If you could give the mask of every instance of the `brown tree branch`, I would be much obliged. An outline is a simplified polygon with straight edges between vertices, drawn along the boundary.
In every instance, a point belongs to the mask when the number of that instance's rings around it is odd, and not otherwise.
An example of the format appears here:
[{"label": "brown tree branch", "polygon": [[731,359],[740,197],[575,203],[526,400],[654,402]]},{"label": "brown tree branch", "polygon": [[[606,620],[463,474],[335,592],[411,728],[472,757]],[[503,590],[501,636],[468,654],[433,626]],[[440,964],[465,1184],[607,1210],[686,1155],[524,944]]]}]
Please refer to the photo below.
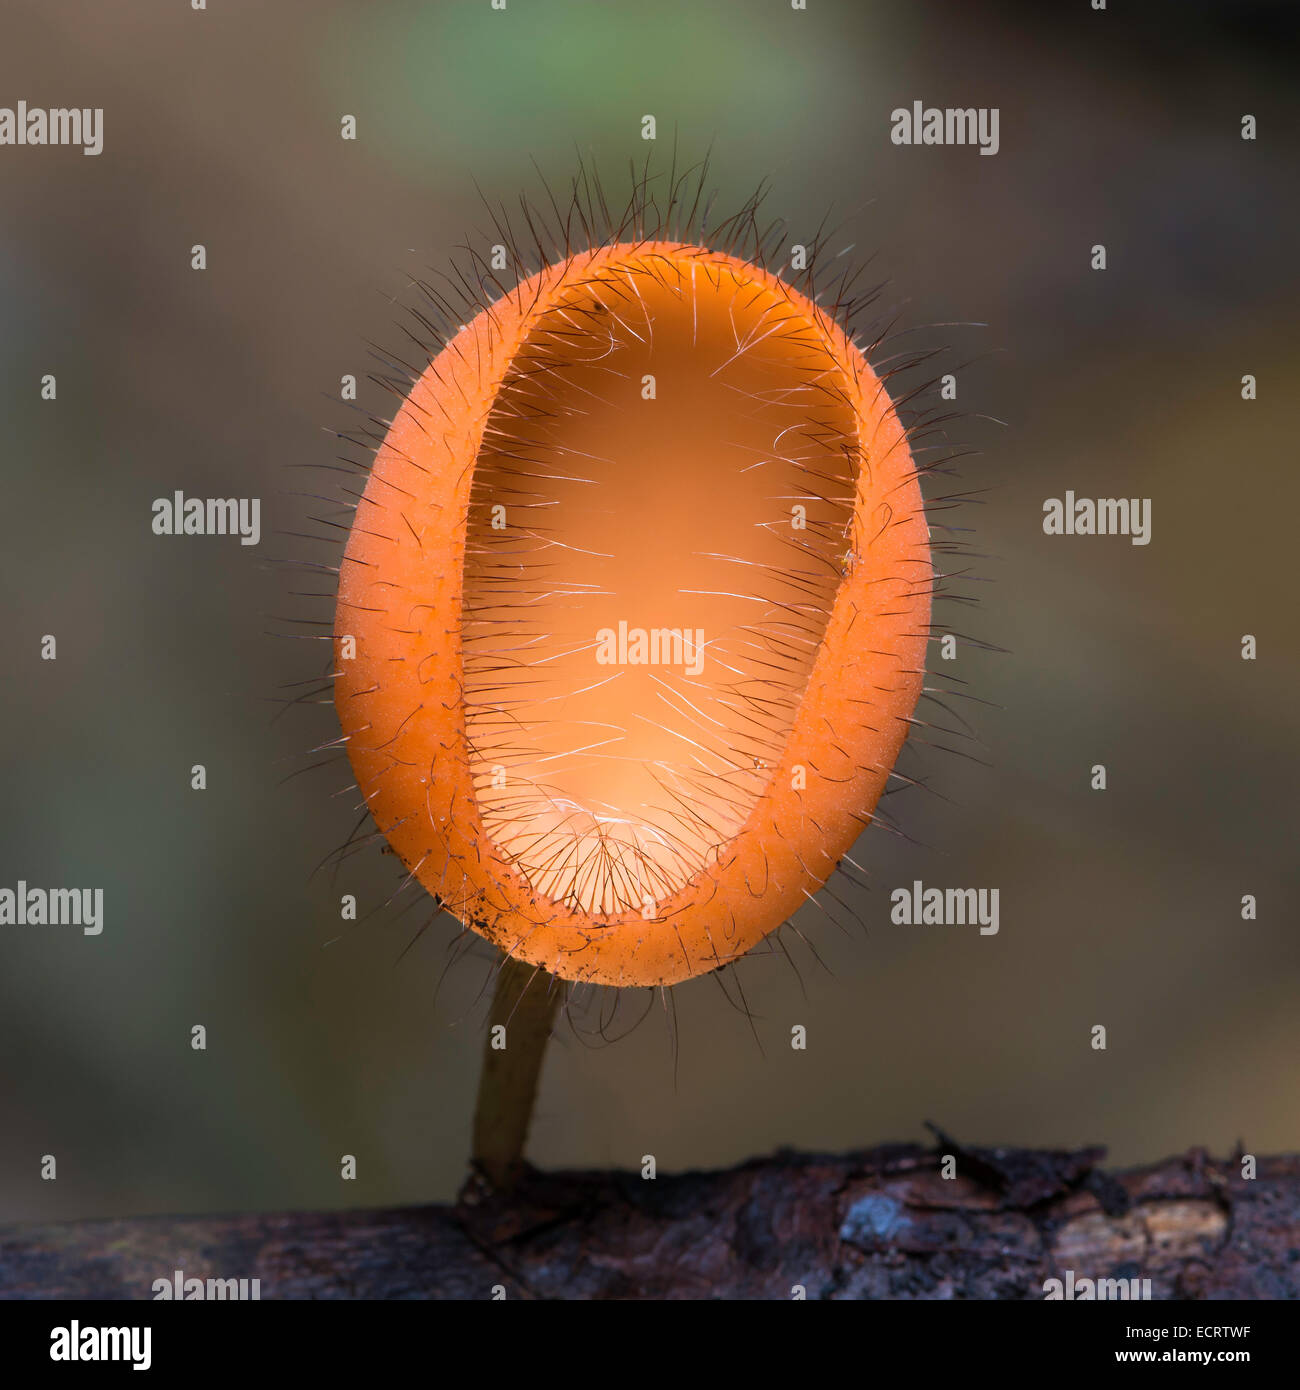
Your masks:
[{"label": "brown tree branch", "polygon": [[[899,1145],[834,1157],[784,1153],[727,1170],[646,1179],[622,1172],[544,1174],[526,1169],[513,1196],[501,1197],[473,1178],[456,1206],[0,1226],[0,1295],[7,1297],[150,1298],[155,1278],[259,1278],[262,1298],[490,1298],[499,1284],[510,1298],[790,1298],[797,1284],[812,1298],[1041,1298],[1047,1278],[1150,1278],[1155,1298],[1300,1298],[1300,1155],[1260,1159],[1255,1179],[1243,1178],[1240,1160],[1212,1161],[1200,1150],[1148,1167],[1110,1174],[1096,1167],[1104,1151],[965,1150],[941,1135],[938,1151]],[[942,1154],[956,1155],[957,1177],[942,1177]]]}]

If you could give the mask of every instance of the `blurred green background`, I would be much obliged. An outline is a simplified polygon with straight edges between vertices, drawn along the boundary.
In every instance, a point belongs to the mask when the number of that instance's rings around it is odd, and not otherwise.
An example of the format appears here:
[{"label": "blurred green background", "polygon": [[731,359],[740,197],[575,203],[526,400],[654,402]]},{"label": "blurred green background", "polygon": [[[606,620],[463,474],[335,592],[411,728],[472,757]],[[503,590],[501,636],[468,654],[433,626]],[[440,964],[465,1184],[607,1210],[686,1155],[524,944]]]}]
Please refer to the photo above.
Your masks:
[{"label": "blurred green background", "polygon": [[[956,440],[981,451],[964,464],[981,607],[946,616],[1005,655],[964,647],[949,668],[993,707],[970,709],[984,763],[916,748],[905,765],[942,791],[888,799],[907,841],[874,828],[855,851],[877,887],[850,897],[868,929],[842,933],[813,907],[798,922],[830,971],[791,938],[803,985],[779,953],[743,964],[757,1035],[708,978],[675,992],[676,1036],[659,1000],[627,1039],[593,1050],[566,1033],[551,1047],[530,1151],[540,1165],[715,1166],[783,1145],[828,1149],[923,1137],[927,1117],[968,1143],[1106,1144],[1123,1164],[1198,1145],[1265,1152],[1300,1147],[1300,941],[1297,934],[1295,557],[1297,312],[1294,68],[1283,64],[1284,5],[1045,5],[677,0],[319,3],[10,0],[0,56],[0,104],[103,106],[105,150],[97,159],[66,149],[0,148],[0,395],[3,399],[4,783],[0,881],[104,887],[104,934],[0,927],[0,1219],[375,1204],[449,1198],[463,1177],[485,1012],[483,951],[443,972],[455,929],[444,917],[413,944],[421,906],[340,924],[339,893],[376,908],[400,881],[395,862],[373,850],[347,861],[336,884],[313,870],[356,820],[340,768],[284,779],[331,729],[328,709],[271,723],[277,689],[322,668],[322,650],[280,637],[296,608],[273,558],[301,554],[309,472],[338,453],[340,376],[376,370],[367,343],[400,349],[409,279],[487,231],[478,192],[509,202],[571,177],[579,149],[612,178],[643,155],[642,114],[690,157],[711,146],[721,208],[770,179],[769,212],[809,240],[831,206],[911,347],[950,347],[960,370]],[[888,889],[912,882],[1001,889],[1001,934],[890,926]],[[185,493],[263,498],[263,544],[152,536],[151,499]],[[1041,502],[1064,493],[1152,498],[1153,543],[1044,537]],[[1001,153],[891,145],[889,111],[914,102],[1001,108]],[[358,1181],[339,1181],[341,1154],[358,1156]],[[208,791],[189,790],[191,764],[208,766]],[[1240,920],[1241,894],[1258,895],[1259,920]],[[787,1045],[793,1023],[809,1027],[808,1052]],[[1105,794],[1088,789],[1095,762],[1110,770]],[[44,633],[58,636],[57,662],[38,660]],[[1245,632],[1259,637],[1259,660],[1239,660]],[[1258,116],[1259,140],[1239,139],[1243,113]],[[208,1051],[189,1049],[192,1024],[207,1025]],[[1258,375],[1259,400],[1239,399],[1245,372]],[[44,373],[58,376],[57,402],[39,400]],[[58,1156],[57,1182],[39,1180],[44,1153]],[[208,270],[190,270],[192,244],[207,246]],[[1097,241],[1111,268],[1088,268]]]}]

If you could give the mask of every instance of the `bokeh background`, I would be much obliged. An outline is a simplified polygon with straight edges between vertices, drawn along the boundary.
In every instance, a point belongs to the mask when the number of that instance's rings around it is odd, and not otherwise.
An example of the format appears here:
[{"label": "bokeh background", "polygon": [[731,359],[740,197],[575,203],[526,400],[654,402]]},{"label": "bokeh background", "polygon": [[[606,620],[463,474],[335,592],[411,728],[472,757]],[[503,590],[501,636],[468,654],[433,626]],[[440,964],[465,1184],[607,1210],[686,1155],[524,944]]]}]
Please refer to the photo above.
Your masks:
[{"label": "bokeh background", "polygon": [[[463,1179],[485,1011],[483,954],[446,966],[455,928],[445,917],[414,940],[421,905],[340,923],[340,892],[378,908],[400,877],[378,850],[349,858],[335,883],[314,868],[352,829],[355,801],[338,766],[284,780],[331,731],[328,708],[272,718],[283,689],[323,666],[274,559],[299,555],[312,473],[339,453],[339,377],[377,369],[367,344],[400,348],[410,279],[488,232],[481,202],[568,184],[579,150],[618,184],[649,112],[687,158],[712,148],[720,208],[770,180],[768,210],[806,240],[833,207],[840,241],[866,260],[907,347],[947,348],[960,380],[953,440],[978,452],[963,464],[978,607],[947,614],[958,630],[1006,650],[959,649],[979,761],[917,747],[906,766],[939,790],[889,798],[904,839],[873,828],[857,846],[874,891],[841,891],[866,924],[843,932],[812,907],[798,923],[828,968],[790,939],[802,980],[779,953],[744,963],[753,1027],[708,978],[685,986],[616,1045],[592,1049],[567,1032],[551,1047],[530,1151],[540,1165],[717,1166],[784,1145],[830,1149],[924,1137],[927,1118],[969,1143],[1104,1144],[1125,1164],[1196,1146],[1269,1152],[1300,1147],[1300,938],[1297,919],[1296,388],[1296,69],[1286,60],[1287,4],[879,3],[696,0],[314,3],[8,0],[0,49],[0,104],[103,106],[105,152],[0,147],[0,394],[4,408],[1,882],[103,886],[108,924],[98,939],[47,928],[0,928],[0,1219],[354,1205],[448,1199]],[[153,536],[150,502],[179,488],[189,495],[262,497],[263,544]],[[1001,933],[890,926],[888,889],[912,882],[1001,889]],[[891,145],[889,111],[914,102],[1001,108],[1001,153]],[[1041,502],[1064,493],[1153,499],[1153,543],[1044,537]],[[339,1181],[341,1154],[358,1156],[358,1181]],[[808,1051],[790,1051],[791,1024],[808,1026]],[[1241,921],[1241,894],[1258,895],[1258,921]],[[1259,660],[1239,658],[1243,632],[1258,636]],[[1109,767],[1109,790],[1089,790],[1095,762]],[[361,405],[386,412],[383,393],[364,384]],[[1240,400],[1242,374],[1258,376],[1259,400]],[[208,790],[190,790],[191,764],[208,766]],[[57,402],[38,398],[45,372],[58,376]],[[38,659],[45,633],[58,636],[58,661]],[[192,1024],[207,1025],[208,1051],[190,1050]]]}]

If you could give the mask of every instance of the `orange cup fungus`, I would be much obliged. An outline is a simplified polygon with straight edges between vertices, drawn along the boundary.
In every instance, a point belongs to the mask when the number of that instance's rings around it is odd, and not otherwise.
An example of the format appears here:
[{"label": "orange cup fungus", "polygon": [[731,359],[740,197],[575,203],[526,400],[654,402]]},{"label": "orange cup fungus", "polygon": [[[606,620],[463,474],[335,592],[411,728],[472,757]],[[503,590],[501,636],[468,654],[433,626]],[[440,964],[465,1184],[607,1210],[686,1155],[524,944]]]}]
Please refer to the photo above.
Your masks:
[{"label": "orange cup fungus", "polygon": [[667,240],[618,241],[564,257],[510,289],[455,333],[415,382],[378,449],[341,565],[335,632],[335,701],[355,775],[375,822],[414,877],[463,921],[509,954],[568,980],[620,986],[671,984],[736,961],[820,889],[869,820],[901,747],[923,680],[933,578],[929,534],[910,444],[884,385],[835,318],[773,272],[719,250]]}]

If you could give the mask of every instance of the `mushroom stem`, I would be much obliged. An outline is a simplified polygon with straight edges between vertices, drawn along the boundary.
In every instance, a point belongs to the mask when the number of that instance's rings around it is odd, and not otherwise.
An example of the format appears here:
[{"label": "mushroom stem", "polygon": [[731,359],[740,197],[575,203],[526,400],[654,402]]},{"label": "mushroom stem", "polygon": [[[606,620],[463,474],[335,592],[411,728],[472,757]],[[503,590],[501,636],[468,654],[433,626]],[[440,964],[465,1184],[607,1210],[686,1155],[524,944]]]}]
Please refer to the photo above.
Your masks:
[{"label": "mushroom stem", "polygon": [[[490,1014],[473,1129],[472,1160],[497,1190],[507,1191],[514,1186],[523,1165],[523,1153],[538,1088],[546,1044],[550,1036],[564,990],[555,977],[535,966],[508,956],[499,970]],[[497,1026],[504,1027],[504,1046],[493,1046]]]}]

